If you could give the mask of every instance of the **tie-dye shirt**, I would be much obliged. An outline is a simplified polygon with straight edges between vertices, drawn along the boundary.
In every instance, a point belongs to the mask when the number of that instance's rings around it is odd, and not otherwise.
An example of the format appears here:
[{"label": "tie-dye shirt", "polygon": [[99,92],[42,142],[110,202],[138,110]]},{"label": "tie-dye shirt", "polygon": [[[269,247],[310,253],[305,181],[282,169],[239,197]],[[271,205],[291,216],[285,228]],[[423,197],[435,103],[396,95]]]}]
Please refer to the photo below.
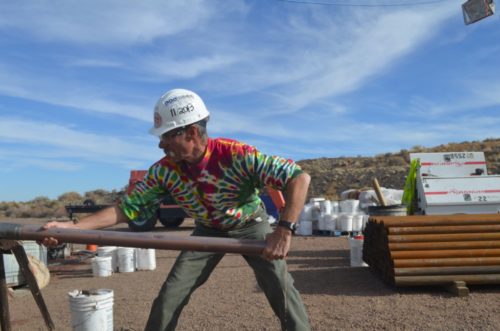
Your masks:
[{"label": "tie-dye shirt", "polygon": [[301,169],[295,162],[280,157],[264,155],[253,147],[233,140],[221,138],[213,139],[208,138],[208,146],[203,159],[197,165],[189,165],[184,162],[176,163],[164,158],[152,165],[144,179],[135,186],[134,190],[121,201],[120,207],[130,220],[153,216],[165,194],[170,193],[173,198],[197,224],[220,229],[228,229],[236,227],[249,220],[255,215],[261,203],[258,193],[264,187],[270,187],[280,190],[284,190],[288,181],[301,173]]}]

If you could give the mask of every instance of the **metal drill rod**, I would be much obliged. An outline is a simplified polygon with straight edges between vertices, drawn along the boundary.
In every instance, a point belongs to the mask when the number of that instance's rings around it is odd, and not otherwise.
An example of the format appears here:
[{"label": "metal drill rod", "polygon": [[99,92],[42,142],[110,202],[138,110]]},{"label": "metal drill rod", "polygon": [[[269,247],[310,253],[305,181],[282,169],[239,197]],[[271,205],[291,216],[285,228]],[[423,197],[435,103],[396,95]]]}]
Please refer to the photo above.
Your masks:
[{"label": "metal drill rod", "polygon": [[437,215],[422,215],[400,216],[370,216],[370,221],[376,223],[382,224],[386,227],[398,227],[421,226],[430,226],[437,225],[435,226],[456,225],[479,225],[500,224],[500,214],[471,214]]},{"label": "metal drill rod", "polygon": [[415,234],[401,235],[389,235],[388,237],[389,243],[405,243],[428,242],[443,242],[466,241],[484,241],[491,240],[496,241],[500,240],[500,232],[494,232],[492,233],[463,233],[431,234],[423,234],[419,235]]},{"label": "metal drill rod", "polygon": [[57,228],[43,230],[38,226],[4,223],[0,225],[0,239],[23,240],[32,240],[41,241],[45,238],[52,237],[61,242],[69,243],[105,245],[144,248],[152,248],[170,250],[186,250],[212,252],[231,253],[250,255],[261,255],[266,245],[265,241],[261,240],[221,238],[194,236],[184,237],[167,234],[152,232],[146,233],[126,232],[103,230],[88,230]]}]

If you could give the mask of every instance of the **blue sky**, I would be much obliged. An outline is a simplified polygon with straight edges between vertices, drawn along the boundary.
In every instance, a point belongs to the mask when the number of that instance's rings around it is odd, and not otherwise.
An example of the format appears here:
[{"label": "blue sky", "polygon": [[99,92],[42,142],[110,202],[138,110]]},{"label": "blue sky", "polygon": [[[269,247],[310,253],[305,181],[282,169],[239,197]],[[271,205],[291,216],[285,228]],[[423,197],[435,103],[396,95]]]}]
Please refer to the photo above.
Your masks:
[{"label": "blue sky", "polygon": [[[235,138],[256,146],[266,153],[280,155],[297,160],[323,157],[370,156],[420,145],[429,147],[447,143],[500,137],[500,20],[496,14],[469,26],[464,25],[460,1],[444,1],[418,6],[340,6],[304,4],[270,0],[88,1],[40,1],[0,1],[0,201],[27,201],[39,196],[54,198],[68,191],[84,192],[96,189],[121,189],[127,184],[130,169],[144,169],[163,156],[157,147],[158,139],[148,134],[156,101],[167,90],[180,87],[194,90],[203,98],[212,115],[208,128],[210,136]],[[357,4],[415,3],[409,0],[345,1]]]}]

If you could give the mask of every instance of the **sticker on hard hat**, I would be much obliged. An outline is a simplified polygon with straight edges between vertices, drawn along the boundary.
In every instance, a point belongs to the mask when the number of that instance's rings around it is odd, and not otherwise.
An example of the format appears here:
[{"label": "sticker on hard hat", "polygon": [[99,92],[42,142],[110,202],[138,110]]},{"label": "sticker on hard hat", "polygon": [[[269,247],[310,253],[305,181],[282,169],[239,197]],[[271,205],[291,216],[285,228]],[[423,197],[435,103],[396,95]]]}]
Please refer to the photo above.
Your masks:
[{"label": "sticker on hard hat", "polygon": [[176,108],[171,108],[170,111],[172,117],[176,117],[175,116],[187,113],[194,111],[195,107],[191,104],[187,104],[186,106],[175,109]]},{"label": "sticker on hard hat", "polygon": [[155,112],[154,115],[154,126],[155,128],[159,128],[160,127],[162,123],[162,119],[161,115],[157,112]]},{"label": "sticker on hard hat", "polygon": [[185,95],[177,96],[173,98],[167,100],[162,103],[166,106],[171,103],[174,102],[179,101],[183,99],[188,98],[194,99],[194,96],[191,94],[187,94]]}]

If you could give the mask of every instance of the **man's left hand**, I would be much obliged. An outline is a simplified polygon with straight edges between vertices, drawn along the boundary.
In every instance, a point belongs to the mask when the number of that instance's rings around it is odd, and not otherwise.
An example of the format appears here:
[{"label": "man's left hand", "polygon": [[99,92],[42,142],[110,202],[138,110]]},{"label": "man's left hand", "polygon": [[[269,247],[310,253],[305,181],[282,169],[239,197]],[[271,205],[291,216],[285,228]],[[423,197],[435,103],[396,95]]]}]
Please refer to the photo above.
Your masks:
[{"label": "man's left hand", "polygon": [[280,226],[277,226],[274,232],[267,235],[266,240],[266,246],[263,252],[263,257],[269,261],[277,259],[284,259],[288,254],[289,249],[290,249],[292,234],[290,230]]}]

